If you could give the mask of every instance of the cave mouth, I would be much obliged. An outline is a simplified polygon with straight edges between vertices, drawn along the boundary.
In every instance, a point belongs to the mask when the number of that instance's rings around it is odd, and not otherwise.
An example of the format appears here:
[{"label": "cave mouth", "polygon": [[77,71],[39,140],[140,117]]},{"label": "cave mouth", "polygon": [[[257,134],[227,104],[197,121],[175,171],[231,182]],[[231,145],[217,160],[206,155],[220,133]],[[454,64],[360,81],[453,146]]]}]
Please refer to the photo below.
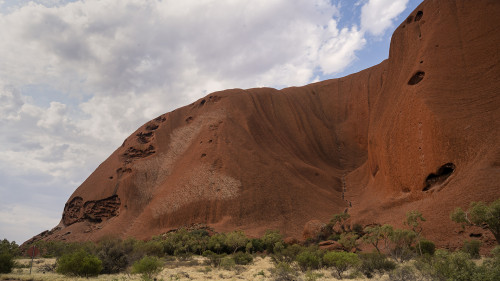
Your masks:
[{"label": "cave mouth", "polygon": [[453,163],[446,163],[439,168],[436,173],[433,173],[429,174],[425,180],[425,185],[423,189],[423,191],[427,191],[437,184],[439,184],[443,182],[455,171],[456,167]]}]

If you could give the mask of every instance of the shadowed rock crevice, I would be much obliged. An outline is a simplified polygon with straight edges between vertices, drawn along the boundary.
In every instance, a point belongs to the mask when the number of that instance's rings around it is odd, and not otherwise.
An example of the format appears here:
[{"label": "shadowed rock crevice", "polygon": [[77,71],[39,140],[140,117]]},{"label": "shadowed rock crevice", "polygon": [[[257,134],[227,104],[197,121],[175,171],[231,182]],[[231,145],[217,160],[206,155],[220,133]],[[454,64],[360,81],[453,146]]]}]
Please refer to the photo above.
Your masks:
[{"label": "shadowed rock crevice", "polygon": [[147,157],[155,153],[155,148],[153,145],[149,145],[149,147],[145,149],[138,149],[133,147],[129,147],[122,155],[123,160],[127,163],[129,163],[135,159],[138,159]]},{"label": "shadowed rock crevice", "polygon": [[118,215],[119,205],[120,207],[121,201],[117,195],[115,195],[99,200],[90,200],[83,203],[83,198],[78,196],[74,198],[68,203],[65,206],[63,217],[63,223],[67,226],[77,222],[86,221],[97,223],[102,222],[102,220],[106,218],[110,218]]},{"label": "shadowed rock crevice", "polygon": [[425,73],[421,71],[418,71],[412,76],[408,82],[408,85],[415,85],[422,81],[425,75]]},{"label": "shadowed rock crevice", "polygon": [[425,181],[425,186],[422,191],[427,191],[431,189],[434,186],[443,182],[454,172],[456,168],[454,164],[452,163],[447,163],[440,167],[436,173],[432,173],[428,175]]},{"label": "shadowed rock crevice", "polygon": [[418,11],[416,15],[414,20],[415,22],[420,21],[423,15],[423,11]]}]

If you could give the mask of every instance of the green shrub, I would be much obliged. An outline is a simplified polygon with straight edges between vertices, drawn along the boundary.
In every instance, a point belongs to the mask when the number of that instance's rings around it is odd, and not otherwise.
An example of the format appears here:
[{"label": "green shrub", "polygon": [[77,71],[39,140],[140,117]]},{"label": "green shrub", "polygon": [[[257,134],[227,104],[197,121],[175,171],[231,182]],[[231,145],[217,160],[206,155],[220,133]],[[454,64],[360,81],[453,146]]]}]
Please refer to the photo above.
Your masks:
[{"label": "green shrub", "polygon": [[244,252],[238,252],[233,255],[233,258],[236,264],[241,265],[245,265],[249,264],[253,262],[253,257],[251,254]]},{"label": "green shrub", "polygon": [[391,242],[391,247],[389,251],[390,255],[398,262],[403,262],[411,259],[415,255],[414,250],[412,246],[418,234],[411,230],[401,229],[396,229],[390,233],[389,239]]},{"label": "green shrub", "polygon": [[298,273],[289,263],[283,262],[279,262],[270,270],[273,277],[273,280],[278,281],[289,281],[296,280],[298,275]]},{"label": "green shrub", "polygon": [[203,252],[203,256],[207,258],[210,265],[214,267],[220,267],[222,259],[228,255],[224,253],[220,254],[215,253],[209,250]]},{"label": "green shrub", "polygon": [[230,256],[225,256],[221,258],[220,263],[220,267],[221,267],[227,270],[232,269],[236,264],[234,259]]},{"label": "green shrub", "polygon": [[435,245],[432,241],[426,240],[420,240],[417,245],[417,246],[421,251],[423,256],[424,255],[434,255],[435,249]]},{"label": "green shrub", "polygon": [[485,260],[482,264],[478,269],[474,276],[474,280],[489,281],[496,281],[500,280],[500,246],[496,246],[491,252],[492,256],[491,258]]},{"label": "green shrub", "polygon": [[378,252],[372,252],[370,253],[361,253],[359,256],[361,260],[360,270],[367,278],[371,278],[377,273],[382,274],[389,271],[396,269],[396,264],[392,261],[388,260],[385,255]]},{"label": "green shrub", "polygon": [[152,256],[145,256],[140,260],[135,262],[132,266],[132,273],[135,274],[141,274],[145,277],[149,278],[150,279],[162,270],[162,263],[160,259],[156,257]]},{"label": "green shrub", "polygon": [[433,259],[432,260],[432,270],[431,274],[433,277],[433,279],[444,280],[458,280],[456,281],[464,280],[473,280],[473,276],[477,273],[477,267],[475,263],[471,260],[469,255],[463,252],[458,251],[452,253],[442,250],[437,250]]},{"label": "green shrub", "polygon": [[285,262],[290,263],[294,261],[299,253],[304,251],[307,249],[306,248],[298,244],[293,244],[295,245],[289,245],[280,251],[279,252],[275,252],[273,256],[272,254],[272,259],[276,262]]},{"label": "green shrub", "polygon": [[2,252],[4,253],[0,253],[0,273],[9,273],[11,272],[13,267],[14,267],[14,261],[13,257],[10,253],[6,252]]},{"label": "green shrub", "polygon": [[475,259],[479,259],[480,257],[480,250],[482,242],[478,240],[471,240],[469,241],[464,241],[464,244],[462,248],[462,251],[470,255],[471,258]]},{"label": "green shrub", "polygon": [[[102,273],[111,274],[117,273],[123,271],[130,265],[133,260],[131,260],[132,252],[134,251],[134,247],[137,241],[127,240],[127,242],[117,239],[110,238],[102,240],[98,243],[97,250],[97,255],[102,262],[103,269]],[[139,257],[135,258],[138,259]]]},{"label": "green shrub", "polygon": [[357,235],[359,236],[357,237],[362,237],[364,235],[363,226],[361,224],[357,223],[355,223],[352,228],[352,231]]},{"label": "green shrub", "polygon": [[103,269],[101,260],[97,257],[88,253],[85,250],[81,249],[71,254],[66,254],[59,258],[57,265],[57,272],[66,275],[72,275],[88,277],[91,276],[97,276]]},{"label": "green shrub", "polygon": [[276,230],[267,230],[263,237],[261,239],[263,246],[264,249],[269,253],[274,253],[274,248],[276,244],[276,243],[280,242],[284,244],[282,235]]},{"label": "green shrub", "polygon": [[464,211],[460,208],[456,208],[450,215],[450,218],[454,221],[461,224],[462,227],[469,226],[473,225],[481,227],[485,227],[493,234],[496,239],[498,244],[500,244],[500,198],[499,198],[492,202],[488,205],[483,202],[471,202],[468,210]]},{"label": "green shrub", "polygon": [[417,274],[414,268],[409,265],[398,266],[394,271],[389,272],[389,280],[394,281],[409,281],[418,280],[417,278]]},{"label": "green shrub", "polygon": [[317,269],[321,267],[322,256],[323,254],[321,251],[315,248],[311,247],[301,252],[297,255],[295,259],[301,269],[301,270],[305,271],[309,269]]},{"label": "green shrub", "polygon": [[334,268],[339,278],[341,279],[344,272],[350,268],[358,266],[362,262],[357,255],[353,253],[341,252],[337,252],[333,251],[325,254],[322,259],[325,266]]},{"label": "green shrub", "polygon": [[345,249],[348,251],[357,247],[358,246],[357,243],[358,235],[354,233],[350,232],[348,233],[343,233],[340,235],[340,239],[338,241],[344,248]]},{"label": "green shrub", "polygon": [[15,241],[10,242],[6,239],[2,239],[4,240],[0,241],[0,254],[5,253],[7,253],[14,257],[17,256],[18,256],[21,254],[18,246]]}]

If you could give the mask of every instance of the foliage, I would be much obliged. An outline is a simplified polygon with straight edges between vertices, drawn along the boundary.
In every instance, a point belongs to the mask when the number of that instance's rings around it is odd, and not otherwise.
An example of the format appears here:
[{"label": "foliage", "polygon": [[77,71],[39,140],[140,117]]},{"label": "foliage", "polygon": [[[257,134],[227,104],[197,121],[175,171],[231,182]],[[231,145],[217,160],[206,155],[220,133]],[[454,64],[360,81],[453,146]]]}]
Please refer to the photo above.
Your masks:
[{"label": "foliage", "polygon": [[321,263],[323,254],[324,253],[315,247],[310,247],[305,249],[297,255],[295,259],[301,269],[301,270],[305,271],[309,269],[317,269],[321,267]]},{"label": "foliage", "polygon": [[419,246],[417,246],[420,250],[421,251],[421,255],[434,255],[435,251],[435,244],[431,241],[427,240],[423,239],[425,240],[421,240],[416,244]]},{"label": "foliage", "polygon": [[217,248],[216,252],[226,250],[225,238],[225,234],[217,234],[209,238],[208,232],[204,231],[195,230],[191,232],[185,229],[180,229],[180,230],[173,232],[168,233],[162,241],[165,254],[180,256],[183,255],[197,254],[201,254],[210,247],[210,243],[212,243],[212,247],[213,249]]},{"label": "foliage", "polygon": [[474,275],[477,270],[477,267],[473,261],[471,261],[469,255],[465,253],[459,251],[451,253],[443,250],[437,250],[434,259],[432,259],[432,270],[431,275],[433,279],[442,280],[458,280],[456,281],[465,280],[473,280]]},{"label": "foliage", "polygon": [[220,267],[222,259],[228,255],[224,253],[220,254],[215,253],[212,251],[208,250],[203,252],[203,257],[204,255],[207,259],[208,257],[209,264],[214,267]]},{"label": "foliage", "polygon": [[90,242],[75,242],[53,241],[47,241],[39,240],[34,245],[39,249],[42,256],[47,258],[54,257],[60,257],[66,254],[70,254],[75,252],[81,249],[89,253],[95,253],[95,249],[96,247],[94,243]]},{"label": "foliage", "polygon": [[[339,233],[346,232],[348,229],[346,225],[347,220],[351,217],[350,216],[348,213],[337,213],[339,214],[334,214],[331,220],[330,219],[329,227],[335,232]],[[340,232],[334,230],[337,225],[340,229]]]},{"label": "foliage", "polygon": [[285,262],[289,263],[293,262],[296,258],[296,257],[300,252],[305,251],[304,247],[298,244],[293,244],[295,245],[289,245],[280,251],[275,251],[274,255],[272,257],[275,262]]},{"label": "foliage", "polygon": [[161,271],[162,267],[162,263],[160,259],[156,257],[152,256],[146,256],[141,259],[140,260],[135,262],[132,266],[132,273],[135,274],[141,274],[146,277],[150,279]]},{"label": "foliage", "polygon": [[238,252],[233,255],[233,258],[236,264],[241,265],[245,265],[249,264],[253,262],[253,257],[251,254],[244,252]]},{"label": "foliage", "polygon": [[500,198],[487,205],[487,204],[483,202],[471,202],[469,208],[465,211],[458,207],[451,213],[450,218],[454,221],[461,224],[463,227],[475,225],[476,226],[484,226],[493,234],[496,239],[498,244],[500,244]]},{"label": "foliage", "polygon": [[11,272],[13,267],[14,267],[14,260],[12,255],[8,252],[1,252],[0,255],[0,273],[9,273]]},{"label": "foliage", "polygon": [[357,247],[357,243],[358,235],[352,232],[347,232],[349,233],[343,233],[340,235],[340,239],[338,241],[345,249],[349,251]]},{"label": "foliage", "polygon": [[72,275],[88,277],[91,276],[97,276],[103,269],[101,260],[97,257],[93,255],[88,253],[84,249],[80,249],[72,254],[65,254],[59,258],[57,268],[57,272],[66,275]]},{"label": "foliage", "polygon": [[6,239],[2,239],[4,240],[0,241],[0,254],[8,253],[9,254],[14,257],[20,255],[19,248],[15,241],[10,242]]},{"label": "foliage", "polygon": [[417,275],[414,269],[414,268],[409,265],[398,266],[394,271],[389,272],[389,280],[394,281],[406,281],[417,280]]},{"label": "foliage", "polygon": [[333,251],[326,253],[323,257],[323,261],[324,265],[328,267],[333,267],[335,270],[340,280],[344,272],[350,268],[358,266],[362,262],[357,255],[353,253],[341,252],[337,252]]},{"label": "foliage", "polygon": [[359,256],[361,261],[360,270],[367,278],[371,278],[377,273],[382,274],[387,271],[390,271],[396,268],[396,264],[392,261],[388,260],[385,255],[375,251],[370,253],[361,253]]},{"label": "foliage", "polygon": [[[423,229],[420,222],[422,222],[426,221],[422,214],[418,211],[416,210],[412,210],[414,211],[408,211],[406,215],[407,219],[405,223],[406,225],[410,227],[412,231],[416,234],[416,239],[419,240],[420,238],[421,233]],[[416,244],[419,251],[420,255],[423,255],[421,247],[420,249],[420,244]]]},{"label": "foliage", "polygon": [[274,248],[276,243],[279,242],[283,243],[283,238],[279,231],[275,230],[267,230],[263,237],[261,239],[263,246],[264,249],[268,251],[268,253],[274,253]]},{"label": "foliage", "polygon": [[379,242],[383,241],[384,243],[384,248],[386,248],[388,244],[389,238],[393,231],[394,231],[392,226],[387,224],[382,226],[378,225],[374,226],[369,226],[364,229],[365,236],[364,234],[363,239],[363,241],[367,242],[374,246],[376,250],[380,253],[380,249]]},{"label": "foliage", "polygon": [[224,269],[228,270],[232,268],[236,265],[235,260],[230,256],[224,256],[220,261],[220,267],[224,268]]},{"label": "foliage", "polygon": [[475,259],[479,259],[480,257],[480,250],[482,242],[478,240],[471,240],[469,241],[464,241],[463,248],[462,246],[462,251],[470,255],[471,258]]},{"label": "foliage", "polygon": [[416,239],[417,235],[414,231],[410,230],[402,229],[396,229],[391,233],[389,238],[392,246],[389,251],[391,256],[398,262],[402,262],[406,261],[410,259],[414,256],[412,245]]},{"label": "foliage", "polygon": [[118,239],[108,238],[99,242],[97,248],[97,255],[102,262],[103,269],[102,273],[110,274],[117,273],[125,270],[129,266],[130,262],[130,257],[134,249],[135,240],[127,240],[126,242]]},{"label": "foliage", "polygon": [[237,250],[245,247],[248,242],[248,238],[246,236],[243,232],[244,231],[233,231],[226,234],[226,245],[231,249],[234,254]]},{"label": "foliage", "polygon": [[283,262],[279,262],[271,269],[271,273],[273,277],[273,280],[278,281],[289,281],[296,280],[298,273],[289,263]]}]

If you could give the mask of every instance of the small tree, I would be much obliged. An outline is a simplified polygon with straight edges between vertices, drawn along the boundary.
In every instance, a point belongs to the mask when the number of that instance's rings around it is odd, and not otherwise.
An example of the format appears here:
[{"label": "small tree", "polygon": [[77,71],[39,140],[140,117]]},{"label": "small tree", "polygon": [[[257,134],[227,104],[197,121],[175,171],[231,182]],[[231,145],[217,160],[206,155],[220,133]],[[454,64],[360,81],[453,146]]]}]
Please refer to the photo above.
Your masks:
[{"label": "small tree", "polygon": [[245,247],[248,241],[248,239],[244,233],[243,231],[232,231],[234,232],[227,233],[226,236],[226,243],[228,247],[232,250],[233,250],[233,255],[239,249],[241,249]]},{"label": "small tree", "polygon": [[[409,226],[416,235],[416,239],[420,241],[420,236],[423,229],[420,222],[422,222],[426,221],[425,219],[419,211],[415,210],[413,211],[409,211],[406,215],[407,219],[405,224]],[[422,255],[422,251],[420,243],[418,245],[420,255]]]},{"label": "small tree", "polygon": [[358,246],[357,243],[358,235],[354,233],[350,232],[348,233],[343,233],[340,235],[340,239],[337,241],[348,251],[349,251],[356,248]]},{"label": "small tree", "polygon": [[415,241],[417,235],[414,231],[405,229],[395,229],[391,234],[390,238],[392,246],[390,253],[393,258],[398,262],[403,262],[412,258],[413,254],[412,250],[412,246]]},{"label": "small tree", "polygon": [[323,264],[328,267],[333,267],[338,275],[339,279],[342,279],[342,274],[347,270],[354,267],[358,266],[361,262],[361,261],[357,255],[353,253],[341,252],[327,252],[323,257]]},{"label": "small tree", "polygon": [[483,202],[471,202],[469,209],[465,211],[458,207],[452,212],[450,216],[452,220],[462,225],[462,227],[469,226],[475,226],[486,227],[494,236],[498,244],[500,244],[500,198],[487,205],[487,204]]},{"label": "small tree", "polygon": [[276,243],[281,242],[283,245],[283,238],[279,231],[275,230],[267,230],[263,237],[261,239],[264,249],[265,249],[269,252],[274,252],[274,250]]},{"label": "small tree", "polygon": [[152,279],[153,276],[160,272],[162,268],[162,264],[159,258],[150,256],[145,256],[140,260],[134,263],[132,267],[132,273],[135,274],[142,274],[145,278],[143,279]]},{"label": "small tree", "polygon": [[59,273],[67,275],[73,275],[86,277],[93,276],[97,276],[103,269],[101,260],[95,256],[88,253],[82,249],[81,249],[71,254],[65,254],[58,260],[57,271]]},{"label": "small tree", "polygon": [[387,243],[391,233],[393,232],[393,227],[387,224],[382,226],[378,225],[374,226],[369,226],[364,229],[365,234],[363,237],[363,241],[367,242],[374,246],[378,253],[380,253],[379,243],[380,241],[384,241],[384,247],[387,247]]},{"label": "small tree", "polygon": [[0,273],[9,273],[11,272],[14,265],[14,261],[12,255],[7,252],[1,252],[0,255]]}]

